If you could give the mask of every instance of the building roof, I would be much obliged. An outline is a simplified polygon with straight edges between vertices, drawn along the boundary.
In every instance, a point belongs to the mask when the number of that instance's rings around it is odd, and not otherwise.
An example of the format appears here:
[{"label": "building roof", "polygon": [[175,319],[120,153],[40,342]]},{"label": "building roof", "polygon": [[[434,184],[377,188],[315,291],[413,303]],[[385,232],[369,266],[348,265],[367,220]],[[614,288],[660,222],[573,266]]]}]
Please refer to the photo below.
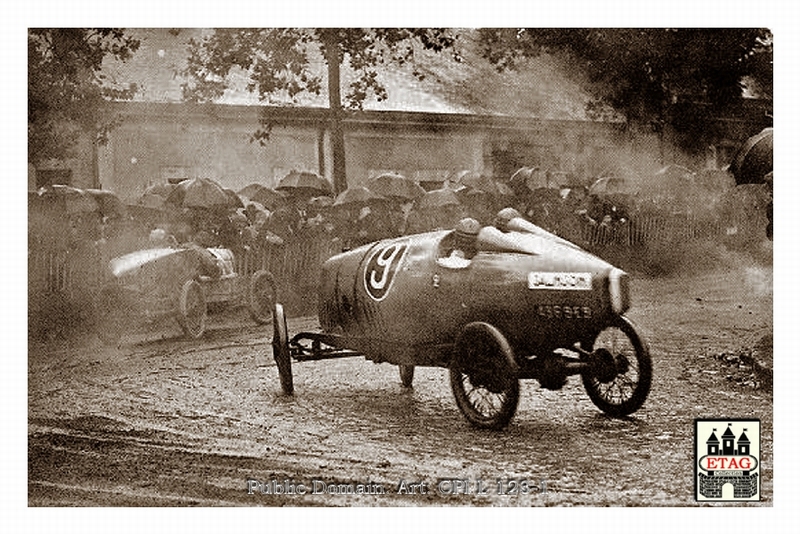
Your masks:
[{"label": "building roof", "polygon": [[750,441],[748,437],[746,435],[744,431],[743,431],[738,441],[740,443],[750,443]]},{"label": "building roof", "polygon": [[719,439],[718,439],[713,431],[710,437],[708,439],[706,443],[719,443]]},{"label": "building roof", "polygon": [[728,426],[722,436],[724,438],[735,438],[735,436],[732,431],[730,426]]},{"label": "building roof", "polygon": [[[415,66],[391,66],[379,72],[379,78],[387,88],[388,98],[380,103],[373,97],[364,102],[364,109],[370,111],[404,111],[449,114],[471,114],[559,120],[587,120],[586,105],[590,100],[589,94],[581,86],[580,82],[552,57],[544,55],[530,61],[518,71],[501,73],[479,55],[474,30],[459,30],[458,48],[462,61],[456,61],[451,54],[419,50]],[[185,68],[188,40],[200,38],[207,29],[127,29],[129,33],[141,41],[140,48],[126,64],[108,60],[104,65],[104,72],[118,83],[136,83],[140,88],[135,101],[165,103],[182,101],[180,69]],[[233,76],[231,87],[217,103],[248,106],[261,105],[256,95],[246,90],[246,75]],[[278,106],[290,105],[314,108],[327,108],[327,94],[324,86],[321,95],[301,95],[294,103],[277,99],[270,104]],[[352,71],[345,67],[342,71],[343,84],[353,77]],[[413,67],[425,75],[423,81],[411,74]],[[622,119],[610,113],[606,119],[617,122]],[[326,70],[320,58],[317,66],[322,74]]]}]

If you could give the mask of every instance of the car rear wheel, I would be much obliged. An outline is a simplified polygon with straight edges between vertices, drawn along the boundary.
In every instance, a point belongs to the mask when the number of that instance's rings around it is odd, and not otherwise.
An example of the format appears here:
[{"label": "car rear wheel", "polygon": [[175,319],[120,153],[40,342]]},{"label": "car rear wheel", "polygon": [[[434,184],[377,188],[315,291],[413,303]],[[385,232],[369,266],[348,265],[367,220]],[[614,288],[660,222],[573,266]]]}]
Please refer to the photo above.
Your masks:
[{"label": "car rear wheel", "polygon": [[401,382],[404,388],[408,388],[412,387],[414,375],[415,367],[412,365],[399,365],[399,371]]},{"label": "car rear wheel", "polygon": [[111,346],[115,346],[119,345],[127,320],[125,312],[126,307],[125,300],[118,288],[112,287],[103,287],[95,299],[95,330],[100,340],[105,344]]},{"label": "car rear wheel", "polygon": [[207,310],[204,293],[201,285],[196,280],[190,280],[185,282],[181,289],[179,300],[178,320],[182,329],[187,336],[194,339],[200,338],[204,333],[207,315]]},{"label": "car rear wheel", "polygon": [[248,307],[251,318],[258,324],[265,324],[272,320],[276,294],[274,278],[270,273],[264,270],[260,270],[253,274],[250,280],[248,296]]},{"label": "car rear wheel", "polygon": [[273,316],[273,333],[272,346],[273,354],[278,370],[282,390],[285,394],[289,395],[293,394],[293,379],[291,361],[291,356],[289,346],[287,323],[282,305],[276,303],[274,307]]},{"label": "car rear wheel", "polygon": [[467,325],[456,342],[454,358],[450,368],[450,378],[452,390],[457,404],[462,413],[474,427],[489,429],[502,429],[509,423],[517,408],[520,390],[517,367],[511,347],[503,334],[495,327],[486,323],[476,322]]},{"label": "car rear wheel", "polygon": [[593,371],[582,374],[583,383],[588,395],[594,404],[604,412],[615,417],[622,417],[630,414],[641,408],[649,393],[652,377],[652,363],[648,348],[645,342],[638,334],[633,324],[626,317],[620,317],[617,323],[602,330],[592,343]]}]

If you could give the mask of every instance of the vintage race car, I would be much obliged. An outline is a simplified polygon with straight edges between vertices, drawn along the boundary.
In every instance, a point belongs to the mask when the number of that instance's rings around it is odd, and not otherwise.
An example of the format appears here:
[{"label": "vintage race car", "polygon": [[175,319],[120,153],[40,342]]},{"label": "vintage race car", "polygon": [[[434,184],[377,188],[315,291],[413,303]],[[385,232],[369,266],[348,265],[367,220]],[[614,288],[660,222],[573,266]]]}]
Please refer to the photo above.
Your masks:
[{"label": "vintage race car", "polygon": [[457,231],[439,231],[380,241],[334,256],[324,263],[319,298],[320,332],[301,332],[289,339],[283,305],[275,303],[272,347],[284,393],[293,393],[292,362],[361,355],[370,360],[398,365],[402,384],[411,388],[415,366],[433,366],[449,368],[452,391],[460,411],[476,427],[497,429],[505,427],[517,411],[521,379],[537,379],[543,388],[560,389],[571,375],[580,374],[589,397],[603,412],[620,417],[633,413],[643,405],[651,385],[652,366],[647,345],[624,314],[630,307],[629,275],[601,259],[521,218],[516,210],[508,208],[499,213],[494,226],[484,226],[475,232],[473,254],[453,254]]},{"label": "vintage race car", "polygon": [[253,320],[260,324],[271,322],[275,299],[275,283],[271,274],[263,269],[250,276],[236,274],[233,251],[222,248],[203,248],[195,246],[144,249],[133,252],[113,259],[109,263],[108,282],[100,290],[95,302],[97,333],[102,340],[108,343],[117,343],[123,332],[135,320],[174,317],[189,338],[200,338],[205,330],[208,308],[246,304]]}]

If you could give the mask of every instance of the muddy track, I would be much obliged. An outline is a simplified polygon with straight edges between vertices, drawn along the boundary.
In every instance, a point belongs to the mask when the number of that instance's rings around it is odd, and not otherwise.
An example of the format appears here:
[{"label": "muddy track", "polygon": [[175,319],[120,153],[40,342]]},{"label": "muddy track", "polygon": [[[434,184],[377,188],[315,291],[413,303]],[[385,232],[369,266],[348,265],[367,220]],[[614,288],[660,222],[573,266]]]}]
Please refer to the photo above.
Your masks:
[{"label": "muddy track", "polygon": [[[417,369],[413,389],[402,389],[396,366],[375,365],[360,358],[295,364],[295,396],[282,395],[270,349],[271,327],[255,327],[242,315],[211,317],[209,332],[199,341],[185,341],[174,324],[135,329],[111,349],[88,337],[67,343],[31,344],[29,354],[28,503],[32,506],[396,506],[693,505],[693,421],[699,417],[756,417],[762,424],[762,506],[772,504],[772,391],[725,379],[726,370],[716,355],[750,346],[772,329],[771,270],[768,289],[744,269],[676,279],[635,279],[631,316],[649,342],[654,362],[654,387],[644,407],[627,420],[607,418],[591,402],[574,376],[561,391],[542,390],[535,381],[523,381],[519,410],[509,427],[501,432],[476,431],[467,424],[454,404],[445,369]],[[314,317],[289,320],[289,334],[315,328]],[[466,492],[452,494],[460,485],[465,480]],[[359,491],[363,494],[340,494],[339,489]]]}]

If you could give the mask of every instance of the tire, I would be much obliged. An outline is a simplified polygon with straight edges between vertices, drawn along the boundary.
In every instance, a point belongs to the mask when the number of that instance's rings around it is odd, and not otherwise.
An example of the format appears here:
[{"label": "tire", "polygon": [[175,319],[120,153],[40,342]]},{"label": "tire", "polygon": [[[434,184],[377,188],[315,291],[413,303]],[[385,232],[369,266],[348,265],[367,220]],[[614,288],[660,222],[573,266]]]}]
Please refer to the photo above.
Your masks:
[{"label": "tire", "polygon": [[274,277],[268,272],[264,270],[260,270],[253,274],[250,280],[248,291],[248,308],[251,318],[258,324],[265,324],[272,320],[276,293]]},{"label": "tire", "polygon": [[402,386],[406,388],[411,388],[413,383],[414,374],[415,368],[413,365],[399,365],[399,372]]},{"label": "tire", "polygon": [[201,337],[205,330],[207,315],[207,310],[204,293],[201,285],[196,280],[189,280],[184,283],[181,289],[179,300],[178,318],[180,325],[186,336],[193,339],[197,339]]},{"label": "tire", "polygon": [[[592,343],[592,350],[605,349],[605,355],[611,355],[612,371],[610,376],[597,376],[601,373],[584,373],[581,378],[588,395],[594,404],[604,412],[614,417],[623,417],[635,412],[643,405],[649,393],[652,379],[652,363],[647,344],[638,334],[632,322],[624,317],[620,317],[617,322],[601,331]],[[622,373],[618,373],[621,364],[624,368]]]},{"label": "tire", "polygon": [[109,346],[119,346],[128,319],[125,312],[126,308],[125,299],[118,289],[114,287],[105,287],[101,289],[94,302],[95,326],[95,330],[98,337],[103,343]]},{"label": "tire", "polygon": [[273,335],[272,344],[273,354],[278,370],[281,387],[284,393],[288,395],[293,395],[293,379],[290,353],[288,339],[288,331],[285,317],[282,305],[276,303],[273,312]]},{"label": "tire", "polygon": [[461,333],[456,343],[454,358],[450,368],[451,387],[459,409],[469,422],[477,428],[498,430],[507,426],[517,409],[520,389],[518,375],[518,369],[514,359],[513,351],[503,334],[495,327],[486,323],[478,322],[468,324]]}]

